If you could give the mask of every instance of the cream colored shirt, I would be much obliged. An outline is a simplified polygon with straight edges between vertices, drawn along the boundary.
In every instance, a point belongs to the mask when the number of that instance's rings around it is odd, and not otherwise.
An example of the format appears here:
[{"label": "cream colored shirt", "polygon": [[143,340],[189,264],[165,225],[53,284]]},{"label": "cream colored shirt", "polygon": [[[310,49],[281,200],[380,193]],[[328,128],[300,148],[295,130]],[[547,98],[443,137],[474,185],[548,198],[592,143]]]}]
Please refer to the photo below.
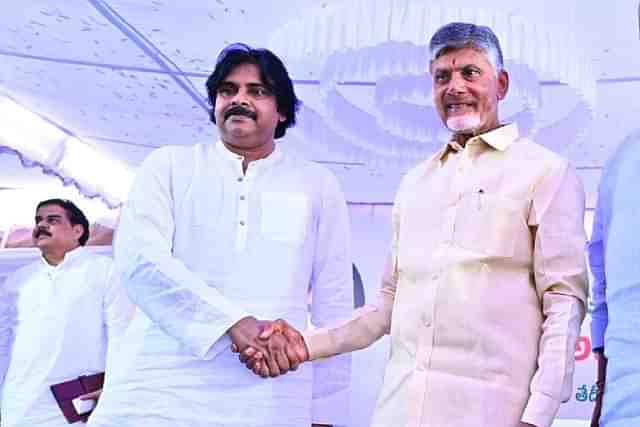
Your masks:
[{"label": "cream colored shirt", "polygon": [[408,173],[402,182],[394,205],[392,253],[377,306],[365,309],[348,322],[336,328],[315,330],[306,336],[312,360],[365,347],[387,333],[391,333],[391,352],[372,424],[378,427],[515,427],[520,420],[541,427],[550,426],[561,402],[570,398],[575,345],[585,312],[587,278],[585,265],[584,190],[573,168],[559,156],[519,135],[516,125],[508,125],[469,140],[464,148],[452,143]]}]

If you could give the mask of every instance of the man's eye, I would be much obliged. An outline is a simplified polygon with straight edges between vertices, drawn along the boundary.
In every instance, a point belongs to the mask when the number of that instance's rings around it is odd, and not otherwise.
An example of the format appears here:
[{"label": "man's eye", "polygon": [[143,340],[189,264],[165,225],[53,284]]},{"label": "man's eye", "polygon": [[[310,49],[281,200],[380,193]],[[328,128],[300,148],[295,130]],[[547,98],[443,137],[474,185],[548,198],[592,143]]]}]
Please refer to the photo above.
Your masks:
[{"label": "man's eye", "polygon": [[437,73],[434,78],[435,78],[435,81],[439,83],[446,82],[448,79],[448,74],[444,73]]},{"label": "man's eye", "polygon": [[474,68],[463,69],[463,75],[467,78],[474,78],[479,76],[480,75],[480,71]]},{"label": "man's eye", "polygon": [[256,87],[258,88],[254,88],[252,92],[254,96],[260,97],[264,97],[272,95],[271,94],[271,93],[267,88],[261,87]]},{"label": "man's eye", "polygon": [[234,92],[232,88],[226,87],[222,87],[218,89],[217,93],[222,96],[229,96],[233,95]]}]

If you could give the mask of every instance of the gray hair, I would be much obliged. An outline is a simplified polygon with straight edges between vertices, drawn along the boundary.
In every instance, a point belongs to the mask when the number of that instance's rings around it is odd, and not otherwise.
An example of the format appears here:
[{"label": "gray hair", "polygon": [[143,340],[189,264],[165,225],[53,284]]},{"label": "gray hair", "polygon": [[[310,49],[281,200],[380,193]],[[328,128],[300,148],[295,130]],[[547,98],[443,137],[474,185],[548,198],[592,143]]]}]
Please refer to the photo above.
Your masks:
[{"label": "gray hair", "polygon": [[503,56],[499,41],[497,37],[489,27],[477,25],[469,23],[453,22],[440,27],[434,34],[429,43],[429,49],[432,62],[449,50],[470,47],[483,51],[497,72],[503,69]]}]

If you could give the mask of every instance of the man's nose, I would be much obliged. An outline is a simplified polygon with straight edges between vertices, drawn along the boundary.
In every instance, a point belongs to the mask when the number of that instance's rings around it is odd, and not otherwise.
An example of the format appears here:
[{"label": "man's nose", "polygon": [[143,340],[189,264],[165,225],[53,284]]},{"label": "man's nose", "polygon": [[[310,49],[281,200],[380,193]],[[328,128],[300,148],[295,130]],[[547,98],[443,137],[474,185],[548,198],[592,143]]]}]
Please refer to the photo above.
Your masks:
[{"label": "man's nose", "polygon": [[238,90],[234,96],[231,101],[232,105],[248,105],[248,99],[246,91],[242,90]]},{"label": "man's nose", "polygon": [[447,88],[447,92],[453,94],[458,94],[466,92],[466,82],[464,78],[458,73],[453,73],[448,84]]}]

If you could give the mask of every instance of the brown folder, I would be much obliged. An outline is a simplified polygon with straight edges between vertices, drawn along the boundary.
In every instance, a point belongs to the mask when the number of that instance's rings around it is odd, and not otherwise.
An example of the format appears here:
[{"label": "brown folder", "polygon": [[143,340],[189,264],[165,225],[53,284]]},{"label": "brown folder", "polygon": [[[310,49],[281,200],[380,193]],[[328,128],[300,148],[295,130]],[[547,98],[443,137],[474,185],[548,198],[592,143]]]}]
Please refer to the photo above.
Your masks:
[{"label": "brown folder", "polygon": [[102,389],[104,382],[104,373],[99,373],[93,375],[81,376],[75,379],[56,384],[50,386],[52,392],[65,418],[70,424],[79,421],[87,421],[91,412],[83,414],[78,414],[73,405],[72,400],[81,395]]}]

